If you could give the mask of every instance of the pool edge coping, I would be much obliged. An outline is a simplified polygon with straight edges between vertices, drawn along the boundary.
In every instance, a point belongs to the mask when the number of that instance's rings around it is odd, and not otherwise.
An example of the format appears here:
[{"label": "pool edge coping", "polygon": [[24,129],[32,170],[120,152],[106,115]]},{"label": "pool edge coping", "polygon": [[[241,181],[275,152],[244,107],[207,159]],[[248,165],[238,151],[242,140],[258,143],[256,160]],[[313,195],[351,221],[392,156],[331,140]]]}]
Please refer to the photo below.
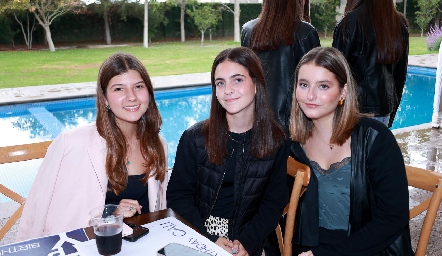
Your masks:
[{"label": "pool edge coping", "polygon": [[[88,97],[92,97],[96,95],[96,83],[94,80],[93,82],[75,83],[50,85],[32,86],[0,89],[0,106],[27,103],[56,100],[61,100]],[[211,84],[210,76],[210,72],[203,73],[197,73],[180,75],[164,76],[150,77],[155,91],[190,87],[203,86]]]}]

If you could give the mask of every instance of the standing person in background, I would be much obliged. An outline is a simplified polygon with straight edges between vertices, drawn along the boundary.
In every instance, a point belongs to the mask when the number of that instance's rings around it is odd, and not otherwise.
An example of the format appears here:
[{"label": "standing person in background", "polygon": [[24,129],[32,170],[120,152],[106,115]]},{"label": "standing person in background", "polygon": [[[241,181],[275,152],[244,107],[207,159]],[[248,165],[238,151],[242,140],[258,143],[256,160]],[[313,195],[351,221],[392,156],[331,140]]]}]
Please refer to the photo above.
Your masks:
[{"label": "standing person in background", "polygon": [[312,50],[302,58],[295,72],[296,83],[290,122],[290,135],[292,142],[290,155],[300,162],[308,165],[312,171],[309,186],[300,200],[298,210],[299,214],[293,237],[293,255],[310,256],[383,256],[394,255],[409,256],[414,255],[412,250],[409,226],[409,199],[407,178],[403,156],[392,132],[384,125],[359,112],[355,84],[350,67],[341,52],[331,47],[318,48]]},{"label": "standing person in background", "polygon": [[335,28],[332,46],[338,49],[343,53],[350,65],[357,83],[357,90],[360,112],[374,114],[373,118],[382,122],[390,128],[400,103],[406,78],[407,70],[409,39],[408,24],[406,18],[396,10],[393,0],[348,0],[345,10],[345,15]]},{"label": "standing person in background", "polygon": [[294,71],[298,63],[302,56],[315,47],[320,46],[320,42],[318,34],[314,27],[310,24],[301,20],[302,9],[298,0],[265,0],[259,17],[244,24],[242,31],[241,45],[252,49],[260,58],[266,81],[269,100],[270,105],[274,113],[276,119],[288,133],[288,122],[290,115],[294,81],[293,83],[293,77]]},{"label": "standing person in background", "polygon": [[286,162],[289,144],[283,130],[273,118],[267,100],[264,77],[258,57],[250,49],[242,47],[223,50],[215,59],[211,70],[212,98],[209,118],[196,124],[184,132],[179,141],[173,170],[167,190],[168,207],[176,211],[207,237],[230,253],[240,256],[262,256],[262,242],[276,226],[288,201],[288,192],[284,185],[286,181]]},{"label": "standing person in background", "polygon": [[441,122],[442,118],[442,42],[439,47],[438,60],[436,74],[435,92],[433,106],[432,124],[432,128],[437,129],[441,128],[440,127]]},{"label": "standing person in background", "polygon": [[162,119],[155,103],[153,87],[146,69],[138,59],[130,54],[116,53],[107,58],[100,68],[97,84],[97,116],[96,123],[61,133],[51,144],[41,165],[26,202],[20,222],[17,239],[18,241],[55,234],[89,226],[89,211],[98,206],[111,203],[121,205],[124,210],[124,217],[130,217],[136,214],[155,211],[165,208],[165,176],[167,160],[167,145],[164,139],[159,135]]}]

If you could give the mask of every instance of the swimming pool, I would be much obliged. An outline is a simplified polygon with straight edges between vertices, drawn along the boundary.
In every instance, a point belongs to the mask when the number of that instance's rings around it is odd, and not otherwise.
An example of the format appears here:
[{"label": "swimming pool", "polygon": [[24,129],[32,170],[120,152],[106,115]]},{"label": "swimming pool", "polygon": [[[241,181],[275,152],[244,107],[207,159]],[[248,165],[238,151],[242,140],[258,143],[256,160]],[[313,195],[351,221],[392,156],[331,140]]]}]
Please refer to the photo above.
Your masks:
[{"label": "swimming pool", "polygon": [[407,78],[400,106],[396,115],[391,129],[395,129],[407,127],[431,122],[433,108],[435,77],[436,69],[415,67],[409,67],[408,69]]},{"label": "swimming pool", "polygon": [[[96,116],[95,97],[76,99],[13,105],[0,107],[0,146],[15,145],[49,140],[53,140],[61,131],[67,130],[94,122]],[[211,86],[197,87],[177,90],[155,91],[155,98],[164,123],[160,133],[168,142],[168,165],[172,168],[178,142],[184,130],[199,121],[207,118],[210,110],[211,92]],[[23,196],[27,196],[42,159],[23,162],[0,165],[0,182]],[[8,198],[0,195],[0,203],[9,202]]]},{"label": "swimming pool", "polygon": [[[96,116],[95,103],[95,98],[81,98],[68,100],[23,104],[0,107],[0,146],[23,144],[53,139],[62,131],[85,125],[94,121]],[[210,109],[211,91],[211,86],[161,91],[155,91],[155,97],[163,119],[161,134],[168,142],[168,165],[172,168],[178,141],[183,131],[195,123],[208,117]],[[431,122],[435,77],[435,69],[409,67],[408,74],[402,102],[394,122],[392,129],[401,128]],[[34,160],[20,163],[0,165],[0,183],[5,185],[22,195],[26,197],[36,174],[36,170],[42,160]],[[0,203],[9,200],[0,196]]]}]

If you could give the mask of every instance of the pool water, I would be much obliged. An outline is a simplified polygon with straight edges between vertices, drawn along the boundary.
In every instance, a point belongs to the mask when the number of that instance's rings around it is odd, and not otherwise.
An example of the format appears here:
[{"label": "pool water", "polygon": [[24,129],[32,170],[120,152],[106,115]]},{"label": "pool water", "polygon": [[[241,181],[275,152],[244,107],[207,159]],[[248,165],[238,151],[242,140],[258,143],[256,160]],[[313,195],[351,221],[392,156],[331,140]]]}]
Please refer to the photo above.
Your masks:
[{"label": "pool water", "polygon": [[[0,106],[0,146],[16,145],[55,139],[58,134],[62,131],[86,125],[96,120],[95,98],[76,99],[5,106]],[[160,133],[168,142],[168,166],[172,168],[175,157],[175,153],[179,139],[184,130],[199,121],[208,118],[211,98],[211,86],[205,86],[196,88],[155,92],[156,101],[163,120],[163,124]],[[43,159],[0,165],[0,183],[27,198],[32,183],[35,178],[38,167]],[[0,194],[0,203],[9,202],[9,198]]]},{"label": "pool water", "polygon": [[[95,98],[76,99],[47,102],[23,104],[7,106],[0,106],[0,146],[15,145],[54,139],[61,131],[67,130],[94,122],[96,116],[95,103]],[[175,154],[179,139],[184,130],[199,121],[207,118],[210,112],[211,86],[204,86],[186,89],[159,91],[155,91],[155,98],[163,119],[163,125],[160,133],[168,141],[168,166],[172,167],[174,162]],[[408,70],[407,81],[404,91],[402,101],[394,122],[392,129],[407,127],[431,122],[435,79],[435,69],[426,69],[410,67]],[[38,167],[42,159],[17,163],[0,165],[0,183],[16,191],[24,197],[28,195],[32,182],[35,178]],[[10,200],[0,196],[0,203]]]},{"label": "pool water", "polygon": [[400,106],[396,115],[391,129],[395,129],[407,127],[431,122],[433,110],[433,104],[435,89],[434,91],[435,81],[435,69],[413,67],[409,67],[408,70],[406,83],[403,94]]},{"label": "pool water", "polygon": [[[24,104],[0,107],[0,125],[2,132],[0,135],[0,146],[15,145],[55,139],[60,132],[74,128],[83,126],[95,121],[96,115],[96,110],[95,106],[96,100],[94,97],[86,98]],[[172,166],[178,141],[183,131],[192,125],[199,121],[207,118],[210,110],[211,90],[211,86],[205,86],[196,88],[167,91],[159,91],[155,93],[155,98],[163,120],[162,128],[160,134],[168,141],[168,165]]]}]

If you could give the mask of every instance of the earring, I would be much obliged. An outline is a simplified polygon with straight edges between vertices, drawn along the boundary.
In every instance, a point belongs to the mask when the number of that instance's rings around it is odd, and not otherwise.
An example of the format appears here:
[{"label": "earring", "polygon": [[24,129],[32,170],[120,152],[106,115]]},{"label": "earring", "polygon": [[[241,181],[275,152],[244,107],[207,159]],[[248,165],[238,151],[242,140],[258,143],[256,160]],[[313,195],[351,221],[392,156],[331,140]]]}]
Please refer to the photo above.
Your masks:
[{"label": "earring", "polygon": [[344,103],[345,99],[340,99],[338,103],[338,106],[342,106]]},{"label": "earring", "polygon": [[108,110],[112,110],[111,109],[109,105],[106,105],[106,109]]}]

